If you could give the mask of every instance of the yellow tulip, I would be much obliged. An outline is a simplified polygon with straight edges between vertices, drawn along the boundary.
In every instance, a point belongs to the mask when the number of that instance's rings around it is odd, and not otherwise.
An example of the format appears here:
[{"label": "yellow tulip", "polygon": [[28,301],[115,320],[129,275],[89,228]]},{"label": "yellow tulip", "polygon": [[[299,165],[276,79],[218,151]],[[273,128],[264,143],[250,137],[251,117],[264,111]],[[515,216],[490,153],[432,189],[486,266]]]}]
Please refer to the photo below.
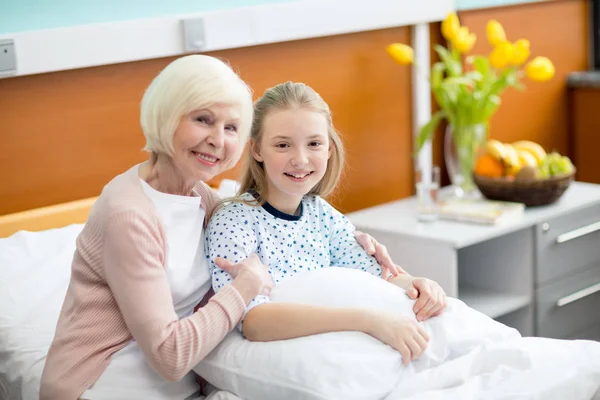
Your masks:
[{"label": "yellow tulip", "polygon": [[548,58],[539,56],[531,60],[525,67],[526,76],[535,81],[545,81],[549,80],[554,76],[555,72],[555,68],[552,62]]},{"label": "yellow tulip", "polygon": [[443,36],[449,41],[452,41],[456,36],[460,28],[460,23],[458,17],[456,13],[450,13],[442,23],[441,28]]},{"label": "yellow tulip", "polygon": [[506,67],[511,61],[514,53],[513,46],[510,42],[502,42],[494,48],[489,57],[490,62],[493,67],[500,69]]},{"label": "yellow tulip", "polygon": [[463,26],[464,27],[460,27],[456,35],[452,41],[452,46],[460,53],[466,53],[470,51],[473,47],[476,41],[476,34],[470,33],[467,27]]},{"label": "yellow tulip", "polygon": [[405,44],[399,43],[394,43],[387,46],[386,49],[387,53],[398,63],[402,65],[407,65],[412,63],[414,59],[414,53],[413,49],[409,46]]},{"label": "yellow tulip", "polygon": [[511,61],[512,65],[518,66],[522,64],[526,61],[530,54],[530,42],[525,39],[518,39],[513,45],[513,53]]},{"label": "yellow tulip", "polygon": [[506,35],[503,27],[498,21],[494,20],[490,20],[487,24],[486,28],[487,36],[488,40],[491,45],[495,47],[501,43],[507,41]]}]

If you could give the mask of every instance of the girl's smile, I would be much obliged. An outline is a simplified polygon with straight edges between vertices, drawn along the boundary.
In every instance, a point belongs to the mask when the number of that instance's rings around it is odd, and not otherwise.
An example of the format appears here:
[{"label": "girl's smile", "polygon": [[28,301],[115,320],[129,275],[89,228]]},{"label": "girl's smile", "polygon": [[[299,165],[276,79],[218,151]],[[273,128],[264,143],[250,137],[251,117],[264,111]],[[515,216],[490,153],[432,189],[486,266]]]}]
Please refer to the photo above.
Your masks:
[{"label": "girl's smile", "polygon": [[284,175],[288,176],[290,179],[296,182],[303,182],[314,172],[311,171],[307,172],[285,172]]}]

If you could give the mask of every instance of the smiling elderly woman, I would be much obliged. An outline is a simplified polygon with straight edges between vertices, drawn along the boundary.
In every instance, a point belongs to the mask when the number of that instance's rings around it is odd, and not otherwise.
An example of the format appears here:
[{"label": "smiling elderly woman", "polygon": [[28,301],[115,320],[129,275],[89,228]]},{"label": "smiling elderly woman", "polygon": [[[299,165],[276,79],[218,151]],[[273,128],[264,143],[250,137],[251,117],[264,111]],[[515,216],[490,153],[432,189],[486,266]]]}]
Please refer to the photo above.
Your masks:
[{"label": "smiling elderly woman", "polygon": [[189,372],[238,322],[247,303],[270,283],[263,266],[254,260],[247,261],[238,266],[236,279],[228,290],[211,298],[205,306],[194,312],[194,308],[209,291],[211,283],[201,240],[206,216],[217,200],[204,181],[233,166],[240,156],[252,119],[252,102],[250,90],[226,64],[212,57],[191,56],[178,59],[166,67],[149,86],[142,100],[141,118],[149,159],[113,179],[102,191],[77,242],[72,268],[72,276],[42,377],[40,399],[163,398],[185,398],[198,390],[194,374]]},{"label": "smiling elderly woman", "polygon": [[[70,282],[43,372],[40,396],[41,400],[104,399],[126,398],[153,399],[186,399],[198,392],[196,378],[191,369],[223,339],[239,322],[248,303],[259,293],[267,293],[273,285],[265,267],[255,256],[227,269],[235,278],[232,284],[212,297],[209,269],[201,242],[207,217],[219,199],[204,182],[235,165],[241,154],[252,122],[252,102],[250,89],[225,63],[212,57],[194,55],[176,59],[158,75],[145,92],[141,107],[141,122],[150,159],[133,167],[115,178],[105,186],[77,240]],[[389,264],[385,250],[366,235],[359,240]],[[196,307],[203,297],[202,307]]]}]

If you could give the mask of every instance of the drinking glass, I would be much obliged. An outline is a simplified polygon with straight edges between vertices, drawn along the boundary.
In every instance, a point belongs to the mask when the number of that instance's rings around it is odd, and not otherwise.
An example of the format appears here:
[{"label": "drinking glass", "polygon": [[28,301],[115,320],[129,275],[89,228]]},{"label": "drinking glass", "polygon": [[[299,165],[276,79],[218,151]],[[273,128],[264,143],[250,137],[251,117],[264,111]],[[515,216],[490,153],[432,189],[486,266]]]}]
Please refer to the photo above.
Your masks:
[{"label": "drinking glass", "polygon": [[418,220],[425,222],[431,222],[438,219],[438,197],[440,186],[440,168],[437,166],[432,166],[430,170],[421,169],[417,169],[415,175],[415,179],[417,199],[417,204]]}]

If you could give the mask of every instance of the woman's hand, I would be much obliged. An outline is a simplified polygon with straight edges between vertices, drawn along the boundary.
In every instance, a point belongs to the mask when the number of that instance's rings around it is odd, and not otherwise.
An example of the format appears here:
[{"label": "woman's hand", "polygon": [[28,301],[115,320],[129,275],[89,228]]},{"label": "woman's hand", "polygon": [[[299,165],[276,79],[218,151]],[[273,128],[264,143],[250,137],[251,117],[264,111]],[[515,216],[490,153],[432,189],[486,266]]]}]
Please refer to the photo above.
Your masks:
[{"label": "woman's hand", "polygon": [[251,296],[248,302],[254,298],[258,294],[260,294],[268,296],[274,285],[271,277],[266,266],[262,263],[257,255],[253,253],[246,259],[234,265],[231,261],[221,258],[215,258],[215,265],[231,275],[236,281],[241,281],[247,283],[243,285],[236,285],[236,289],[238,289],[244,298]]},{"label": "woman's hand", "polygon": [[399,316],[388,313],[367,311],[369,314],[369,334],[382,342],[391,346],[402,354],[403,363],[407,364],[421,356],[428,344],[429,336],[422,326],[412,319],[404,316]]},{"label": "woman's hand", "polygon": [[447,305],[447,297],[444,291],[438,283],[432,280],[425,278],[416,278],[409,275],[402,275],[390,280],[391,283],[406,290],[408,297],[417,300],[414,306],[413,310],[418,321],[423,321],[431,317],[441,314]]},{"label": "woman's hand", "polygon": [[389,275],[396,276],[400,274],[406,274],[406,272],[399,266],[393,263],[389,255],[385,246],[379,243],[370,235],[360,231],[355,231],[355,237],[357,241],[365,250],[369,254],[375,257],[382,269],[382,278],[387,279]]}]

